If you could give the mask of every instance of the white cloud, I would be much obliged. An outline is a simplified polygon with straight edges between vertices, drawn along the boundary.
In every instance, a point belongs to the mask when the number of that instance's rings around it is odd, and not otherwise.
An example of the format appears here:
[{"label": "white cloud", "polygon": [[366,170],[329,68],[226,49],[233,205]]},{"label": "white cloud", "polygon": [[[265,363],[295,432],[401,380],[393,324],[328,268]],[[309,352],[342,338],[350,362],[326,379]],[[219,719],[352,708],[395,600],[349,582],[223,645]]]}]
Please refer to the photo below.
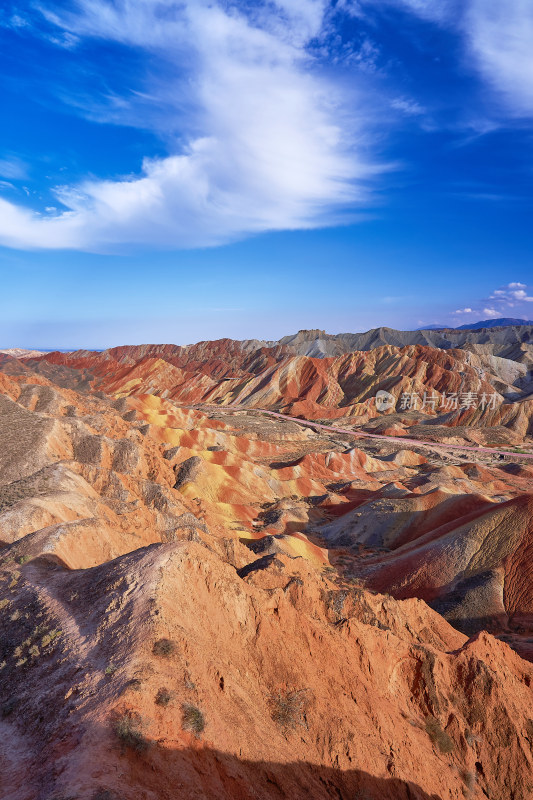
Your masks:
[{"label": "white cloud", "polygon": [[496,290],[489,297],[490,300],[497,300],[505,304],[510,307],[514,307],[517,303],[524,302],[533,302],[533,296],[527,295],[527,285],[519,282],[511,282],[504,287]]},{"label": "white cloud", "polygon": [[503,98],[508,109],[516,116],[533,116],[533,3],[529,0],[470,0],[466,8],[463,27],[475,65],[484,77]]},{"label": "white cloud", "polygon": [[0,177],[10,180],[18,180],[27,178],[28,172],[27,164],[19,158],[15,156],[0,158]]},{"label": "white cloud", "polygon": [[482,311],[475,310],[471,307],[467,307],[451,312],[452,316],[469,315],[483,315],[483,318],[492,318],[509,317],[531,319],[531,308],[527,305],[533,302],[533,295],[528,293],[528,286],[521,282],[513,281],[493,291],[488,298],[479,301],[479,307]]},{"label": "white cloud", "polygon": [[[15,248],[71,248],[104,251],[120,248],[123,244],[171,247],[210,246],[262,231],[317,227],[337,221],[342,210],[368,201],[370,180],[380,171],[370,156],[365,113],[348,112],[346,98],[311,68],[305,44],[320,32],[326,4],[324,0],[284,0],[263,4],[246,14],[238,2],[210,3],[199,0],[162,4],[156,0],[123,0],[119,4],[101,0],[79,0],[76,13],[45,12],[48,21],[70,36],[105,38],[149,51],[179,75],[172,84],[171,100],[166,86],[160,100],[172,106],[165,124],[173,129],[174,151],[167,158],[145,159],[139,175],[111,181],[93,180],[54,190],[66,210],[55,215],[39,214],[0,199],[0,242]],[[160,87],[154,87],[156,104]]]},{"label": "white cloud", "polygon": [[361,4],[358,0],[339,0],[336,4],[336,9],[345,13],[349,16],[355,18],[364,18],[364,11]]},{"label": "white cloud", "polygon": [[425,109],[417,102],[411,99],[399,97],[394,99],[391,103],[391,106],[395,109],[400,111],[409,116],[419,116],[425,114]]},{"label": "white cloud", "polygon": [[405,8],[423,18],[431,21],[442,22],[447,21],[454,12],[457,6],[456,0],[378,0],[378,2],[382,2],[387,4]]},{"label": "white cloud", "polygon": [[[512,116],[529,117],[533,116],[533,20],[533,2],[529,0],[376,0],[382,4],[401,7],[424,19],[456,30],[462,37],[465,49],[465,63],[480,74],[484,80],[500,97],[503,105]],[[366,4],[369,8],[372,3],[366,0]]]},{"label": "white cloud", "polygon": [[22,15],[14,14],[10,19],[8,25],[13,28],[23,28],[27,27],[29,23]]}]

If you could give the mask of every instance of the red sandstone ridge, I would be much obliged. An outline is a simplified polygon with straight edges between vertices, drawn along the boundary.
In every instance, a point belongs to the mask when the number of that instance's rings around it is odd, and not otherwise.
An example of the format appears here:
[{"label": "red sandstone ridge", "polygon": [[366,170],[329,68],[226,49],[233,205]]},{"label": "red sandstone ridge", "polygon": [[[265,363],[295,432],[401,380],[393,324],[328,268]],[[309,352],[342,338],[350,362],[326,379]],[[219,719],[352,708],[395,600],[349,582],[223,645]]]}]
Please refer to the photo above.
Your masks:
[{"label": "red sandstone ridge", "polygon": [[[245,572],[209,547],[189,542],[145,547],[99,567],[74,572],[44,556],[21,566],[4,566],[9,614],[4,616],[2,631],[5,664],[0,674],[4,718],[1,751],[3,796],[15,800],[62,796],[96,797],[100,792],[129,800],[145,796],[171,800],[177,796],[210,798],[365,797],[382,800],[474,797],[529,797],[532,790],[532,667],[486,633],[468,642],[419,600],[400,601],[359,591],[340,591],[301,560],[280,556]],[[496,753],[504,753],[508,769],[501,769]]]},{"label": "red sandstone ridge", "polygon": [[[512,441],[518,434],[500,424],[508,417],[435,420],[413,412],[379,415],[365,394],[379,387],[495,387],[495,373],[480,375],[464,351],[434,351],[426,346],[386,347],[324,359],[290,354],[284,345],[272,348],[220,342],[189,347],[117,348],[106,353],[51,354],[38,360],[4,357],[0,369],[0,797],[12,800],[174,800],[178,798],[327,798],[379,800],[525,800],[533,796],[532,617],[531,538],[533,468],[525,458],[412,444],[413,431],[427,429],[436,442]],[[343,428],[393,432],[398,441],[365,439],[262,414],[263,405],[325,420],[342,415]],[[239,407],[225,407],[237,396]]]},{"label": "red sandstone ridge", "polygon": [[[385,345],[367,351],[320,358],[291,355],[287,346],[249,348],[230,339],[203,343],[184,348],[171,345],[153,345],[114,348],[103,352],[52,353],[26,361],[32,368],[63,385],[75,388],[84,380],[94,388],[122,395],[155,393],[183,404],[199,403],[238,404],[245,407],[274,408],[313,419],[347,416],[357,418],[361,424],[379,416],[375,406],[375,394],[383,389],[393,395],[400,412],[402,395],[416,395],[419,399],[415,411],[420,411],[423,422],[437,417],[446,426],[503,428],[508,430],[509,443],[513,442],[513,431],[521,438],[531,432],[533,401],[522,387],[526,370],[522,364],[508,359],[456,349],[446,351],[419,345],[409,345],[401,348]],[[454,393],[460,396],[494,397],[494,403],[482,407],[444,408],[444,400]],[[433,398],[432,404],[421,407],[424,396]],[[418,420],[409,418],[410,426]]]}]

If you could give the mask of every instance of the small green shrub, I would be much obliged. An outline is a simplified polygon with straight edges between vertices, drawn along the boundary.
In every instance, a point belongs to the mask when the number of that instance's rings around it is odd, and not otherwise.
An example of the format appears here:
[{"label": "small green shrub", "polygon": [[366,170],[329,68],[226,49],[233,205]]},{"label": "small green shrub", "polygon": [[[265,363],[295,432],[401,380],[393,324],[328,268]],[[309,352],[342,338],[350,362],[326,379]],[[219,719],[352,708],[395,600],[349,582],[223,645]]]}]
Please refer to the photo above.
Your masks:
[{"label": "small green shrub", "polygon": [[62,632],[61,630],[53,629],[44,635],[41,641],[41,647],[45,647],[56,639]]},{"label": "small green shrub", "polygon": [[149,741],[144,735],[142,729],[142,720],[138,712],[128,711],[114,719],[114,731],[121,744],[123,750],[130,749],[138,753],[143,753],[149,748]]},{"label": "small green shrub", "polygon": [[193,705],[189,704],[182,704],[182,726],[184,730],[188,730],[192,732],[197,736],[201,734],[205,728],[205,718],[200,709]]},{"label": "small green shrub", "polygon": [[172,698],[172,694],[168,689],[164,688],[160,688],[157,693],[155,700],[155,704],[165,707],[169,704]]},{"label": "small green shrub", "polygon": [[475,789],[476,785],[476,776],[475,772],[474,772],[464,770],[460,772],[460,776],[468,791],[471,792]]},{"label": "small green shrub", "polygon": [[442,753],[448,754],[452,752],[454,748],[454,742],[447,732],[443,730],[438,720],[434,717],[428,717],[425,722],[425,728],[433,744],[437,746]]},{"label": "small green shrub", "polygon": [[175,642],[167,638],[163,638],[156,641],[153,646],[153,653],[158,656],[169,657],[174,654],[177,648]]},{"label": "small green shrub", "polygon": [[268,701],[272,720],[280,726],[285,731],[293,730],[298,726],[306,727],[305,714],[309,703],[305,688],[301,690],[281,690],[269,696]]},{"label": "small green shrub", "polygon": [[105,668],[104,673],[107,677],[111,677],[117,670],[117,666],[112,663],[111,663]]}]

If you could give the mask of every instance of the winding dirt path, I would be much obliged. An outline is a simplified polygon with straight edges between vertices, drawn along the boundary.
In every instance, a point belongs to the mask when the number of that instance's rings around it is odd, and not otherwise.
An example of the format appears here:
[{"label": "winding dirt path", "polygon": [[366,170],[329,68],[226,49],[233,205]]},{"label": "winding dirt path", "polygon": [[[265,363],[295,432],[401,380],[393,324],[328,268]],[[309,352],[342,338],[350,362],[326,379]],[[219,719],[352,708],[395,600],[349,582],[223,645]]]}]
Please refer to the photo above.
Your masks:
[{"label": "winding dirt path", "polygon": [[449,449],[461,451],[472,451],[479,454],[500,455],[513,459],[526,459],[533,460],[533,454],[515,452],[480,446],[437,443],[406,437],[397,437],[380,434],[376,434],[342,428],[336,426],[298,418],[270,410],[259,408],[245,408],[241,406],[223,406],[206,404],[201,407],[216,410],[220,412],[231,411],[249,412],[253,411],[258,412],[277,418],[294,422],[303,426],[322,429],[326,431],[351,435],[355,438],[370,438],[399,444],[403,446],[410,444],[419,447]]}]

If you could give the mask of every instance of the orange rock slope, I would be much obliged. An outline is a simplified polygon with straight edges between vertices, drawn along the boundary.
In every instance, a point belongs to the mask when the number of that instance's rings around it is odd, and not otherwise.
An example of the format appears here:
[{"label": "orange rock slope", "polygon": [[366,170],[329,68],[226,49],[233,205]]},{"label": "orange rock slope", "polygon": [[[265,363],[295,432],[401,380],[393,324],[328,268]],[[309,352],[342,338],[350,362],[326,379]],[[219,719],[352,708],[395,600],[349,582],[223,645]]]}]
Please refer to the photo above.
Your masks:
[{"label": "orange rock slope", "polygon": [[3,796],[12,800],[59,797],[173,800],[177,797],[233,800],[237,798],[370,798],[374,800],[435,800],[439,798],[522,798],[531,797],[533,724],[530,718],[532,667],[487,633],[468,641],[420,600],[399,601],[355,590],[343,591],[318,574],[303,560],[280,555],[265,565],[252,562],[249,572],[237,567],[243,557],[238,547],[229,556],[222,540],[218,545],[189,542],[151,545],[92,569],[71,570],[44,555],[18,567],[4,565],[2,577],[9,586],[2,629],[5,664],[0,674],[3,702],[1,751]]},{"label": "orange rock slope", "polygon": [[[124,352],[112,354],[54,355],[37,361],[5,358],[0,375],[0,695],[0,797],[12,800],[173,800],[177,798],[344,798],[442,800],[467,797],[512,800],[533,797],[532,665],[520,655],[532,658],[531,512],[533,468],[517,457],[500,462],[489,455],[364,440],[263,415],[242,403],[239,409],[179,405],[166,388],[186,365],[137,360]],[[308,359],[306,385],[318,381],[312,403],[327,397],[333,360]],[[294,395],[290,362],[283,355],[271,397]],[[422,367],[405,354],[389,353],[413,379]],[[370,382],[384,352],[359,365]],[[143,381],[127,388],[133,373]]]}]

